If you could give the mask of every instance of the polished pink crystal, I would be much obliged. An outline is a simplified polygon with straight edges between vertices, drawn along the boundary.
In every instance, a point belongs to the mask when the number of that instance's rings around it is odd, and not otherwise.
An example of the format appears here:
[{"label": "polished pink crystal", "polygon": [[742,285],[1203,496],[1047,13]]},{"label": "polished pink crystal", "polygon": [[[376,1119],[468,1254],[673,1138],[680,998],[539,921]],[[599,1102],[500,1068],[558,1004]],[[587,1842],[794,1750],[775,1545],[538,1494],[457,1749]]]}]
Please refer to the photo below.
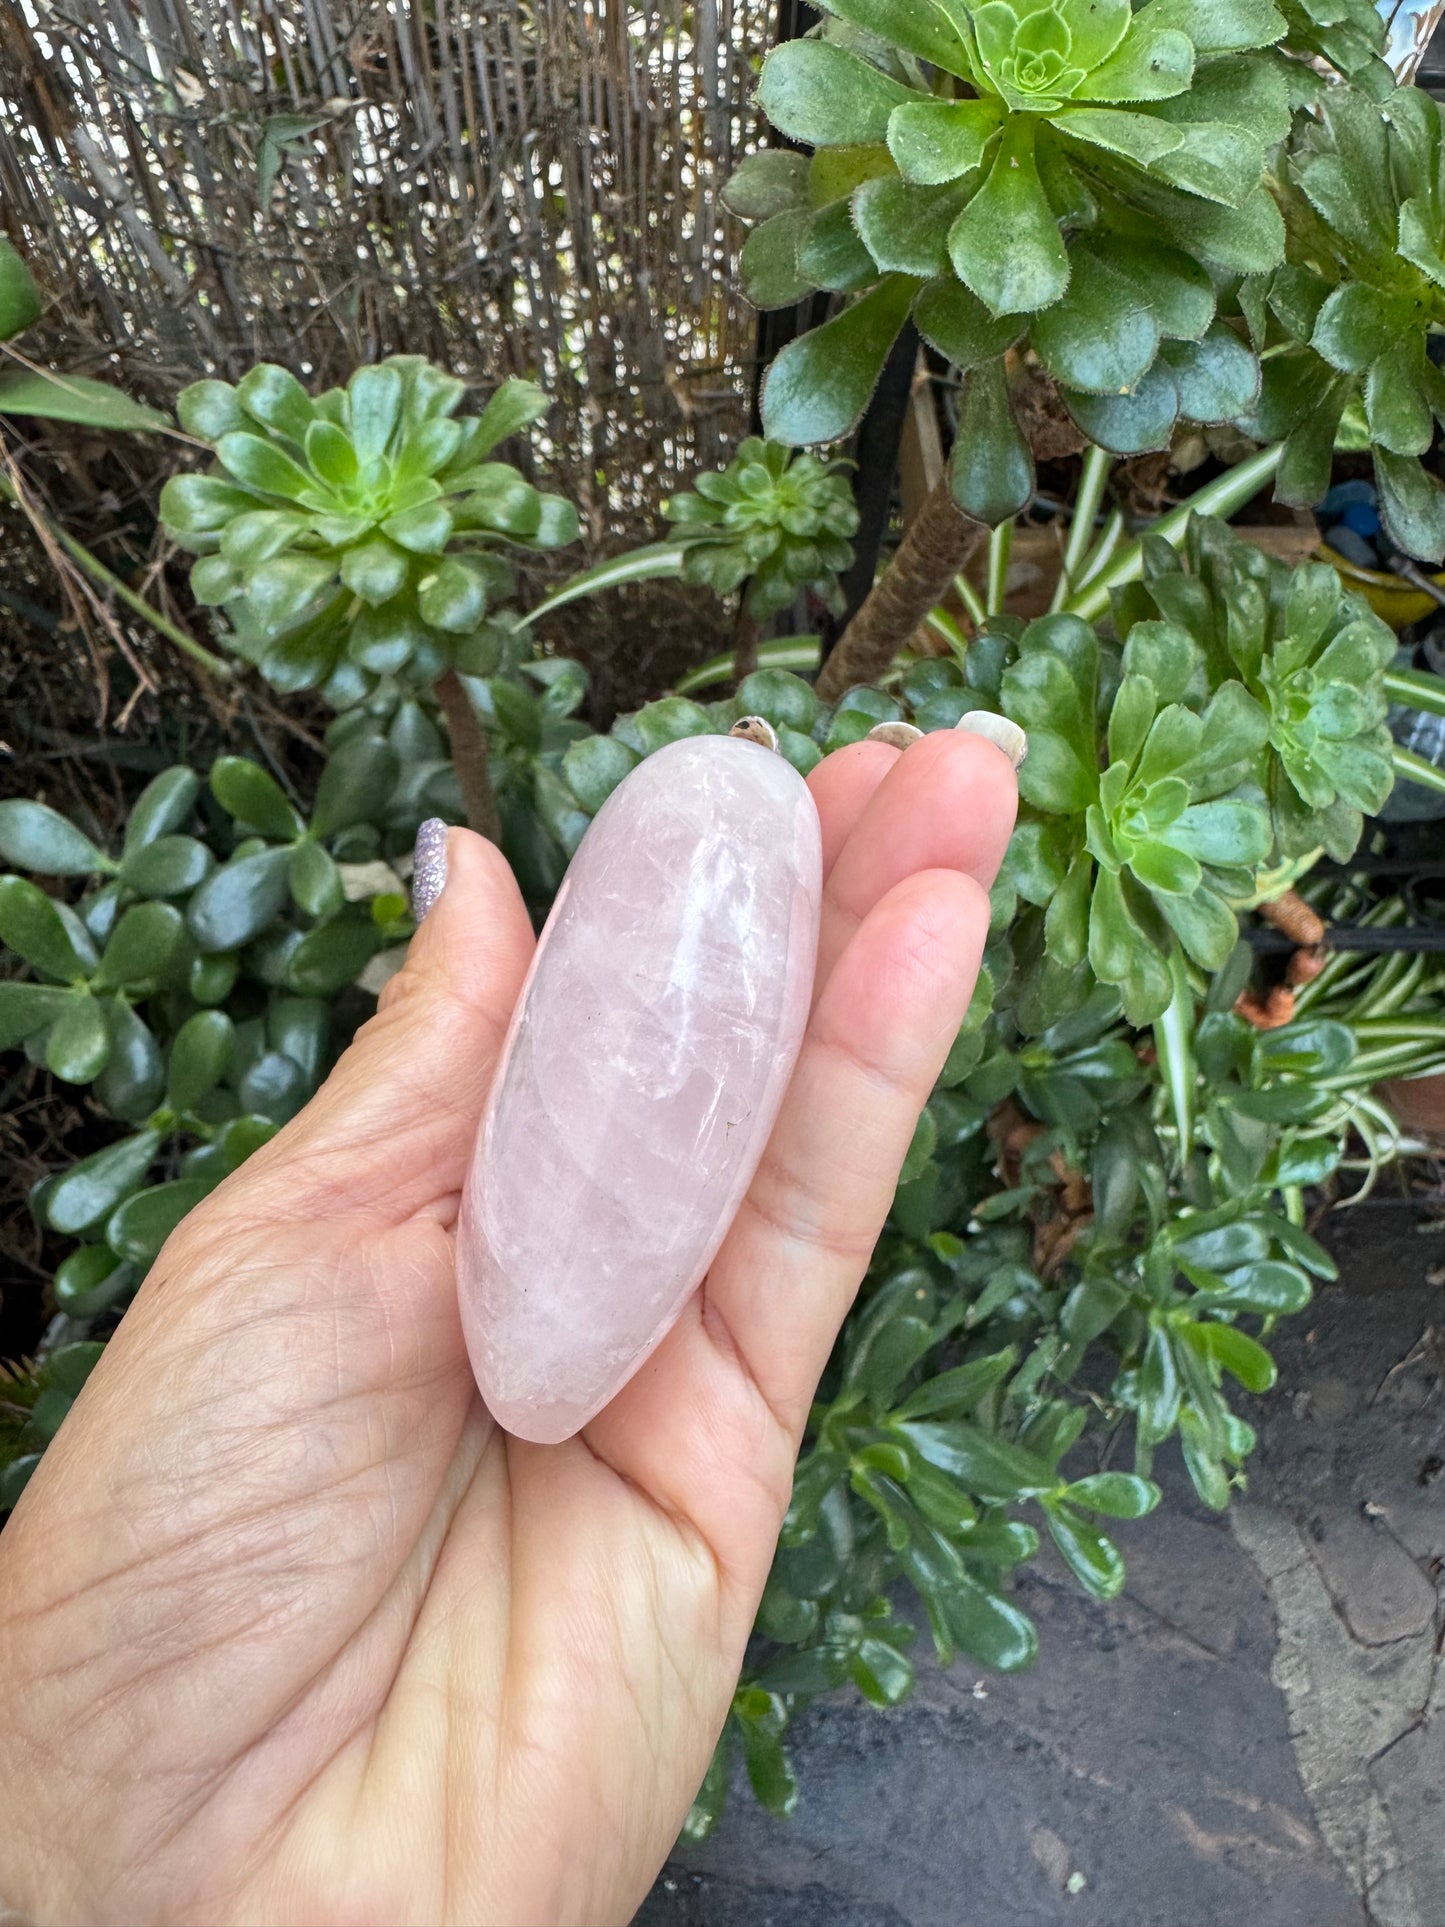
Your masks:
[{"label": "polished pink crystal", "polygon": [[761,1159],[801,1043],[814,978],[821,885],[820,827],[809,789],[780,754],[740,739],[708,735],[675,742],[643,762],[610,796],[584,838],[556,899],[505,1043],[464,1194],[456,1244],[460,1308],[469,1354],[486,1406],[511,1433],[539,1443],[570,1438],[615,1395],[659,1343],[705,1275]]}]

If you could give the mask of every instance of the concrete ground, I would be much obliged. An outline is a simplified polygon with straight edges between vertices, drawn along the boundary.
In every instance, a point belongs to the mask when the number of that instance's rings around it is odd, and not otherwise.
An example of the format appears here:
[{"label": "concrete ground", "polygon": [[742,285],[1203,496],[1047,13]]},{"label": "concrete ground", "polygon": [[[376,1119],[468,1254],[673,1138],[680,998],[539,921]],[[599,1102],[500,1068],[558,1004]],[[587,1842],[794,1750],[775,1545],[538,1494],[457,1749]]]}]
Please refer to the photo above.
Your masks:
[{"label": "concrete ground", "polygon": [[1042,1655],[1030,1673],[1008,1679],[923,1665],[915,1700],[887,1715],[840,1694],[800,1720],[794,1751],[803,1797],[791,1823],[771,1820],[739,1785],[716,1837],[670,1862],[637,1919],[643,1927],[1200,1927],[1445,1927],[1445,1682],[1439,1578],[1445,1563],[1445,1223],[1433,1230],[1412,1206],[1388,1202],[1337,1215],[1327,1228],[1343,1277],[1276,1338],[1281,1386],[1247,1413],[1262,1433],[1246,1497],[1222,1520],[1197,1505],[1176,1465],[1160,1466],[1167,1502],[1153,1518],[1120,1528],[1130,1579],[1118,1601],[1099,1606],[1043,1558],[1022,1580],[1019,1597],[1038,1622]]}]

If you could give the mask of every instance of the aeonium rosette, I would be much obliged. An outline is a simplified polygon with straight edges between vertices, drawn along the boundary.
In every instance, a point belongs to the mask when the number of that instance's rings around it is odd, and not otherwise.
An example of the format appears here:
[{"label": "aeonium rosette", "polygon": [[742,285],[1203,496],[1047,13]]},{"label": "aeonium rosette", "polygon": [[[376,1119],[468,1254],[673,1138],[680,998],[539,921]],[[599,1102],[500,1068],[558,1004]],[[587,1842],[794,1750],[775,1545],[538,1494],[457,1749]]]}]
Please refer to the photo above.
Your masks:
[{"label": "aeonium rosette", "polygon": [[683,579],[703,584],[722,596],[743,587],[746,612],[759,622],[787,607],[800,587],[810,590],[835,614],[842,614],[843,597],[837,576],[852,562],[851,540],[859,519],[843,462],[829,462],[750,436],[725,470],[700,474],[692,489],[670,498],[663,510],[686,551]]},{"label": "aeonium rosette", "polygon": [[260,363],[236,386],[208,379],[183,390],[177,408],[184,428],[215,449],[213,470],[171,479],[161,495],[161,516],[171,536],[199,557],[191,573],[197,601],[223,609],[231,627],[225,640],[281,690],[318,687],[338,709],[361,701],[384,676],[414,688],[432,683],[450,667],[482,676],[496,670],[509,630],[497,607],[514,592],[507,548],[547,550],[572,542],[579,531],[576,510],[564,497],[540,493],[514,466],[489,459],[494,449],[545,413],[546,397],[532,382],[506,380],[478,416],[458,418],[466,385],[418,357],[398,356],[354,372],[346,386],[313,397],[281,366]]},{"label": "aeonium rosette", "polygon": [[787,346],[772,365],[763,396],[768,435],[800,445],[846,435],[865,407],[891,343],[911,313],[924,336],[966,376],[951,482],[960,507],[993,522],[1021,508],[1032,490],[1032,461],[1009,404],[1003,355],[1026,344],[1040,357],[1087,437],[1122,454],[1167,446],[1176,420],[1232,421],[1253,405],[1260,370],[1244,334],[1220,314],[1220,290],[1276,267],[1284,256],[1284,222],[1263,178],[1271,153],[1324,84],[1308,65],[1280,50],[1287,22],[1270,0],[1150,0],[1135,11],[1126,0],[946,0],[828,0],[829,16],[816,36],[778,46],[764,63],[758,99],[777,130],[815,152],[765,151],[744,162],[725,191],[731,209],[756,225],[741,255],[744,283],[760,307],[791,305],[813,288],[856,297],[837,316]]}]

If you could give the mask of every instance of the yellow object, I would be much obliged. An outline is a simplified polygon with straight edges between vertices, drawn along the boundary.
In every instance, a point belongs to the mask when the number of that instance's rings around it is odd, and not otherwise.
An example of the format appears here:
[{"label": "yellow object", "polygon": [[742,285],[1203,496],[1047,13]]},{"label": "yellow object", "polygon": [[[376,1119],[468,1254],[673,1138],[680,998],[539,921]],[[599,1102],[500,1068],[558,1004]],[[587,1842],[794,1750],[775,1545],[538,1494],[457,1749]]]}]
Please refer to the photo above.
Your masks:
[{"label": "yellow object", "polygon": [[[1365,568],[1353,563],[1322,542],[1318,551],[1319,558],[1333,565],[1348,588],[1362,595],[1377,615],[1395,629],[1424,618],[1440,607],[1434,599],[1393,573]],[[1445,572],[1431,578],[1445,589]]]}]

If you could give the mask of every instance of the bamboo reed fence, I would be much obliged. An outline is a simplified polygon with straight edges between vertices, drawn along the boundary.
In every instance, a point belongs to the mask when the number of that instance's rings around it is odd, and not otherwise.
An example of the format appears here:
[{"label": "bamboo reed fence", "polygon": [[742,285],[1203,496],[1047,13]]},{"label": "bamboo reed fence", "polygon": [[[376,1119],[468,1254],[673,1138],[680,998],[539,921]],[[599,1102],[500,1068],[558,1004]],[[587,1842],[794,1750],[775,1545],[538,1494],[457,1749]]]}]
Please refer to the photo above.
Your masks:
[{"label": "bamboo reed fence", "polygon": [[157,401],[205,371],[236,377],[257,359],[277,359],[317,386],[342,379],[354,364],[396,351],[421,352],[485,387],[508,373],[537,377],[555,398],[543,451],[550,474],[577,499],[593,547],[647,519],[696,466],[722,460],[745,428],[756,319],[734,289],[735,232],[717,198],[734,160],[755,137],[751,89],[772,21],[768,0],[353,0],[0,0],[0,223],[42,281],[50,306],[25,348],[73,371],[110,375]]}]

